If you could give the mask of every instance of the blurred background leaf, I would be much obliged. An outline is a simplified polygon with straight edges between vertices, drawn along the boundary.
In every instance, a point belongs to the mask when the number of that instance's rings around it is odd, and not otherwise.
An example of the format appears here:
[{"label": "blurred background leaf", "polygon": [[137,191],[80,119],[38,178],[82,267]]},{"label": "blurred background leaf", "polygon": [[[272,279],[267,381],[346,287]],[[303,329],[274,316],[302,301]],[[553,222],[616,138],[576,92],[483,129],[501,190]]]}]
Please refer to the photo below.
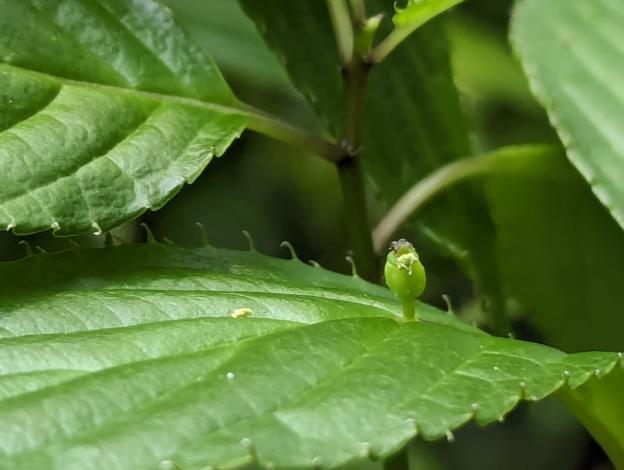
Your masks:
[{"label": "blurred background leaf", "polygon": [[593,349],[624,350],[624,315],[616,313],[621,309],[622,301],[619,290],[624,273],[624,233],[597,200],[584,180],[569,164],[562,154],[557,157],[544,154],[539,158],[519,159],[487,181],[487,194],[497,228],[500,269],[510,296],[516,299],[548,342],[572,352]]},{"label": "blurred background leaf", "polygon": [[624,229],[624,177],[622,127],[622,116],[624,112],[624,64],[622,52],[624,13],[624,4],[617,0],[606,0],[590,2],[559,0],[523,0],[518,2],[513,15],[511,38],[531,83],[534,92],[546,109],[565,146],[570,160],[591,186],[594,193]]},{"label": "blurred background leaf", "polygon": [[[624,277],[624,233],[608,212],[593,195],[590,188],[562,154],[558,156],[523,159],[488,179],[487,190],[494,220],[497,225],[500,272],[509,296],[516,300],[522,313],[527,315],[536,330],[530,337],[569,351],[603,350],[624,351],[624,320],[620,291],[621,281]],[[623,448],[624,418],[624,372],[614,378],[588,385],[577,392],[564,395],[565,400],[606,448],[613,460],[621,462],[624,457],[616,447]]]},{"label": "blurred background leaf", "polygon": [[229,0],[210,0],[209,5],[200,5],[194,0],[163,0],[173,11],[177,18],[204,48],[208,50],[229,79],[243,85],[246,81],[248,86],[252,84],[260,89],[271,90],[282,89],[285,93],[296,94],[278,60],[265,44],[253,24],[242,12],[237,1]]}]

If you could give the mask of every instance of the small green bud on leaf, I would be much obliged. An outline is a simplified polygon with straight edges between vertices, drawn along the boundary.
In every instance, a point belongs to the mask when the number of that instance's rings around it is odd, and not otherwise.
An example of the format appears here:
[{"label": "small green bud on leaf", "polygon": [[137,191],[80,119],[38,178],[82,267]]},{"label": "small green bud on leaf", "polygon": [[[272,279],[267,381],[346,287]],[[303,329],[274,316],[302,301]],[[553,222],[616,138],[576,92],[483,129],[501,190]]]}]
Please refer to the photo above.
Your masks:
[{"label": "small green bud on leaf", "polygon": [[424,268],[420,261],[416,251],[411,243],[403,239],[392,242],[386,261],[384,269],[384,275],[387,285],[393,292],[403,302],[403,313],[406,320],[416,320],[416,300],[424,291],[426,284],[426,277]]}]

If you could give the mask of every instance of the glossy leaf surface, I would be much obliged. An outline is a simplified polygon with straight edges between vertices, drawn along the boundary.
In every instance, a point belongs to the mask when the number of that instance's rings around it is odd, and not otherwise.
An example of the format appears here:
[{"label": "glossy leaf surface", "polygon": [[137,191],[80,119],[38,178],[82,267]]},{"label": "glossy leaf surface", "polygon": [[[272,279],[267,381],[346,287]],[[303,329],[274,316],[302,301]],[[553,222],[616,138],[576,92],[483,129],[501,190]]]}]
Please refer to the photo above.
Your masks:
[{"label": "glossy leaf surface", "polygon": [[0,227],[21,234],[51,229],[61,236],[108,229],[149,209],[159,209],[186,183],[192,182],[215,155],[221,155],[246,126],[246,117],[236,109],[236,100],[211,59],[190,41],[171,16],[170,11],[155,0],[114,1],[51,0],[0,0],[0,33]]},{"label": "glossy leaf surface", "polygon": [[[254,461],[279,467],[336,466],[345,462],[390,455],[416,435],[429,440],[451,435],[452,430],[473,418],[482,425],[501,418],[522,399],[539,400],[566,385],[575,389],[597,373],[607,375],[621,359],[614,353],[583,353],[568,355],[547,347],[488,335],[426,305],[420,305],[421,323],[397,322],[400,304],[383,288],[294,261],[277,260],[253,253],[145,245],[37,256],[0,266],[3,302],[0,317],[0,467],[15,469],[48,468],[70,469],[151,468],[159,464],[191,469],[213,465],[237,467]],[[233,312],[243,308],[252,310],[246,317],[232,318]]]},{"label": "glossy leaf surface", "polygon": [[403,7],[398,7],[397,11],[393,17],[393,21],[396,26],[408,28],[413,30],[417,28],[438,15],[458,4],[464,0],[408,0],[407,4]]}]

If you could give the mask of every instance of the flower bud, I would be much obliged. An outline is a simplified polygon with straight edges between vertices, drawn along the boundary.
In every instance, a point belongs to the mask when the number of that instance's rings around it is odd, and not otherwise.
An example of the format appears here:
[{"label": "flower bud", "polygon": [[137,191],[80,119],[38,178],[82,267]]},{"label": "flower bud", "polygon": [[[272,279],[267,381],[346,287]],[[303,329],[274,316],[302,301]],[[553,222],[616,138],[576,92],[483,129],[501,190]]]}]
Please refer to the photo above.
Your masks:
[{"label": "flower bud", "polygon": [[403,239],[392,243],[386,261],[384,269],[384,275],[387,285],[393,292],[403,302],[403,313],[406,319],[415,319],[415,312],[416,298],[420,296],[424,290],[426,285],[426,277],[424,268],[420,261],[416,251],[411,243]]}]

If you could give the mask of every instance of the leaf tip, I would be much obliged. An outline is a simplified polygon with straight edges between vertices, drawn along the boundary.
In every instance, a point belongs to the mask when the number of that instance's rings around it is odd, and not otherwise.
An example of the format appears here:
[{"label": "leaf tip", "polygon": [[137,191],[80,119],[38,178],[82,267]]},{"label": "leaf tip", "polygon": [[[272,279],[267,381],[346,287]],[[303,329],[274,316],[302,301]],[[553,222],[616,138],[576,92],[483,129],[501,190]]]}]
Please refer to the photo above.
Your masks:
[{"label": "leaf tip", "polygon": [[254,445],[252,440],[250,438],[244,437],[239,441],[240,445],[248,451],[249,455],[249,456],[253,462],[258,462],[257,453]]},{"label": "leaf tip", "polygon": [[99,224],[95,221],[93,221],[91,225],[91,227],[93,230],[93,235],[98,236],[102,235],[103,231]]},{"label": "leaf tip", "polygon": [[200,222],[198,221],[195,223],[200,233],[200,237],[202,245],[203,246],[207,247],[211,247],[211,246],[205,226]]},{"label": "leaf tip", "polygon": [[375,459],[375,454],[373,451],[371,444],[367,442],[363,442],[362,445],[362,450],[361,457],[366,459],[373,460]]},{"label": "leaf tip", "polygon": [[160,470],[179,470],[179,468],[176,463],[172,460],[168,459],[164,460],[163,460],[159,463],[158,468]]},{"label": "leaf tip", "polygon": [[146,242],[149,244],[158,244],[158,242],[154,236],[154,235],[151,229],[148,225],[147,223],[143,222],[140,224],[141,228],[145,231],[146,238]]},{"label": "leaf tip", "polygon": [[415,434],[413,435],[416,436],[420,433],[416,420],[415,419],[410,417],[406,419],[406,423],[412,427]]},{"label": "leaf tip", "polygon": [[563,385],[568,385],[571,374],[572,373],[568,370],[564,370],[562,373],[563,383]]},{"label": "leaf tip", "polygon": [[345,257],[346,260],[349,264],[351,268],[353,277],[359,278],[359,276],[357,272],[357,270],[353,257],[350,255],[349,255]]},{"label": "leaf tip", "polygon": [[527,385],[525,381],[521,381],[519,384],[520,391],[519,394],[519,399],[522,400],[526,400],[526,389]]},{"label": "leaf tip", "polygon": [[246,230],[242,230],[242,233],[247,240],[248,241],[249,251],[256,252],[258,252],[257,251],[254,244],[253,239],[250,233]]},{"label": "leaf tip", "polygon": [[446,305],[448,314],[455,315],[455,313],[450,296],[448,294],[444,294],[441,296]]},{"label": "leaf tip", "polygon": [[282,248],[286,248],[289,251],[290,255],[290,259],[296,261],[300,261],[299,257],[297,255],[296,251],[291,243],[287,241],[283,241],[279,244]]}]

